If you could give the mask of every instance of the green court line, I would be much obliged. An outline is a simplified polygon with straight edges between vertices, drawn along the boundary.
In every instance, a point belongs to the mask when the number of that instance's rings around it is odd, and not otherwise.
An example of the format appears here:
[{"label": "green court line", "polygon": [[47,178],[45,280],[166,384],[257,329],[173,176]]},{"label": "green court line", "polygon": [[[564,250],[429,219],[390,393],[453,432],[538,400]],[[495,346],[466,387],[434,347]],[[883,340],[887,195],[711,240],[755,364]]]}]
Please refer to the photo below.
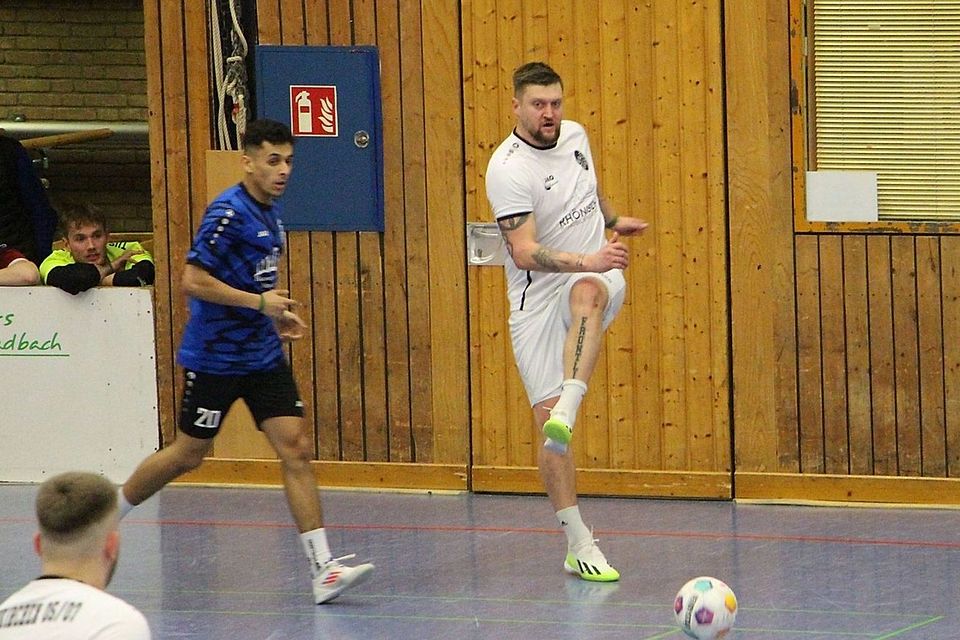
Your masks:
[{"label": "green court line", "polygon": [[677,635],[684,635],[678,627],[672,630],[642,639],[643,640],[660,640],[671,637]]},{"label": "green court line", "polygon": [[[356,613],[336,613],[319,611],[299,612],[195,610],[140,608],[144,611],[157,614],[169,613],[253,616],[316,616],[342,618],[444,622],[472,622],[476,624],[492,624],[590,626],[609,628],[654,629],[663,630],[643,640],[661,640],[683,634],[677,627],[664,624],[581,622],[573,621],[497,618],[481,618],[477,616],[444,616]],[[943,620],[943,615],[899,613],[876,613],[857,611],[837,611],[814,609],[782,609],[741,607],[741,611],[806,614],[912,618],[923,618],[909,625],[877,636],[875,631],[835,631],[827,629],[802,630],[736,626],[738,632],[777,635],[785,634],[831,636],[841,638],[867,638],[871,640],[890,640],[913,630]],[[607,606],[641,609],[669,609],[665,604],[616,602],[578,603],[565,599],[547,599],[492,597],[367,594],[351,594],[352,599],[458,602],[512,603],[534,605],[570,605]],[[299,591],[269,591],[202,589],[116,589],[117,594],[154,594],[161,593],[247,595],[273,596],[304,595]]]},{"label": "green court line", "polygon": [[[264,617],[280,617],[287,616],[374,620],[386,620],[420,622],[472,623],[476,627],[483,625],[529,625],[641,630],[642,629],[654,629],[663,630],[643,640],[657,640],[682,635],[681,630],[673,625],[638,623],[611,623],[592,621],[550,620],[499,618],[482,618],[475,616],[441,616],[389,614],[347,613],[319,611],[252,611],[197,609],[154,609],[139,607],[143,613]],[[856,632],[821,630],[784,629],[753,627],[734,627],[737,633],[763,633],[765,638],[770,635],[804,635],[831,636],[847,638],[867,638],[871,640],[881,640],[898,636],[912,629],[938,620],[943,617],[937,617],[882,636],[873,636],[871,632]]]},{"label": "green court line", "polygon": [[[511,603],[574,606],[580,605],[648,609],[670,609],[673,603],[611,602],[604,601],[590,602],[585,600],[521,598],[511,597],[485,597],[438,595],[375,594],[351,593],[350,598],[376,600],[409,600],[445,602],[465,602]],[[738,611],[824,615],[859,617],[919,618],[925,623],[932,618],[930,613],[868,612],[864,611],[809,609],[748,607],[740,606]],[[139,589],[114,589],[119,593],[157,593],[208,594],[284,596],[306,594],[299,591],[270,591],[203,589],[169,589],[161,590]]]},{"label": "green court line", "polygon": [[884,612],[870,612],[866,611],[807,609],[747,607],[740,606],[737,611],[753,611],[760,612],[783,613],[847,616],[852,617],[879,617],[902,618],[919,618],[925,620],[929,618],[931,614]]},{"label": "green court line", "polygon": [[911,630],[931,624],[938,621],[942,620],[944,616],[935,616],[923,621],[921,621],[907,627],[874,638],[871,640],[885,640],[899,636]]},{"label": "green court line", "polygon": [[224,616],[267,617],[283,617],[287,616],[333,618],[371,619],[437,622],[461,622],[472,623],[477,626],[484,624],[552,625],[583,627],[622,628],[631,629],[669,629],[671,633],[680,631],[675,627],[663,624],[629,623],[612,623],[588,621],[547,620],[496,618],[480,618],[476,616],[442,616],[387,614],[349,613],[330,612],[314,610],[308,612],[294,611],[254,611],[195,609],[154,609],[138,607],[141,612],[163,614],[195,614]]},{"label": "green court line", "polygon": [[[837,631],[817,629],[810,630],[798,629],[783,629],[756,627],[745,627],[734,625],[734,632],[751,632],[767,634],[815,635],[820,636],[853,637],[851,638],[867,638],[871,640],[875,640],[873,632],[861,631]],[[768,637],[766,635],[761,637]]]}]

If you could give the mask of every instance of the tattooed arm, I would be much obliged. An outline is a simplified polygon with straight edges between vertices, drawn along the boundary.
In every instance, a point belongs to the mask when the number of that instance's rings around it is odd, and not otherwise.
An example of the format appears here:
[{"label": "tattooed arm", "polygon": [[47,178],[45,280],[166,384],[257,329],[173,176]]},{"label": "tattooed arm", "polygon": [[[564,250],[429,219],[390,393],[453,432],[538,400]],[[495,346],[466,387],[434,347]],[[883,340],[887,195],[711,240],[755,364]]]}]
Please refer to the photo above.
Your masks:
[{"label": "tattooed arm", "polygon": [[618,240],[617,234],[595,254],[573,253],[552,249],[542,245],[537,241],[536,226],[532,213],[523,213],[498,220],[498,224],[508,252],[518,268],[533,271],[564,272],[604,272],[614,268],[623,268],[627,266],[628,252],[626,246]]}]

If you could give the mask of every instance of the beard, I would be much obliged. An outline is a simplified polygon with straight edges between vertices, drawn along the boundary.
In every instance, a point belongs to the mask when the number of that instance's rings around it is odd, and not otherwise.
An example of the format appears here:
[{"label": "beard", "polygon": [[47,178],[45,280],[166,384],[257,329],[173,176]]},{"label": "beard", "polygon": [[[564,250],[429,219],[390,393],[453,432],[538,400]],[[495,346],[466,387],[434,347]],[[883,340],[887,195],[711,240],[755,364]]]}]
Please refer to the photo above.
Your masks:
[{"label": "beard", "polygon": [[544,146],[549,146],[556,143],[560,134],[560,122],[556,121],[554,128],[554,135],[548,136],[543,133],[542,127],[531,132],[531,137],[540,144]]}]

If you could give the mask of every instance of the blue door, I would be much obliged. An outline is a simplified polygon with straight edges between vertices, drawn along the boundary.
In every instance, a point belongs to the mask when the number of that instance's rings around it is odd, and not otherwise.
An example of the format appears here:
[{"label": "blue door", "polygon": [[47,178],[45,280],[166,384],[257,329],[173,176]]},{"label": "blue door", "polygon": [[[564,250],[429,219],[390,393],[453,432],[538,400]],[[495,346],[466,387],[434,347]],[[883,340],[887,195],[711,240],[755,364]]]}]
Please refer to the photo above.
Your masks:
[{"label": "blue door", "polygon": [[293,175],[282,199],[284,227],[291,230],[354,231],[384,231],[382,126],[378,53],[375,47],[258,46],[256,50],[257,115],[289,124],[295,138]]}]

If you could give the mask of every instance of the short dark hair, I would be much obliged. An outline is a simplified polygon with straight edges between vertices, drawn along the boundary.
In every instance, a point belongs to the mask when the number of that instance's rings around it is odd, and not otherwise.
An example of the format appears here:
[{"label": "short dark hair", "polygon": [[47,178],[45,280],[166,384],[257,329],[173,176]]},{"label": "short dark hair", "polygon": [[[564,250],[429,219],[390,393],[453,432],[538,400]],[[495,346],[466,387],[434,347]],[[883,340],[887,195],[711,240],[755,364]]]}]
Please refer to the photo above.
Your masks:
[{"label": "short dark hair", "polygon": [[287,125],[277,121],[269,119],[258,119],[247,123],[245,131],[243,145],[245,151],[262,146],[265,141],[275,145],[284,144],[294,144],[294,139],[292,133]]},{"label": "short dark hair", "polygon": [[37,494],[35,508],[41,534],[52,541],[60,543],[69,543],[80,537],[91,527],[101,523],[117,509],[118,500],[117,489],[110,481],[95,473],[75,471],[60,474],[49,479],[41,484]]},{"label": "short dark hair", "polygon": [[529,62],[519,67],[515,70],[513,75],[514,95],[519,97],[527,85],[548,86],[559,83],[562,89],[562,81],[560,76],[549,66],[543,62]]},{"label": "short dark hair", "polygon": [[60,208],[60,227],[64,237],[68,236],[70,229],[86,224],[92,224],[99,225],[105,232],[109,231],[106,217],[104,213],[96,207],[90,204],[85,203],[83,204],[69,204]]}]

